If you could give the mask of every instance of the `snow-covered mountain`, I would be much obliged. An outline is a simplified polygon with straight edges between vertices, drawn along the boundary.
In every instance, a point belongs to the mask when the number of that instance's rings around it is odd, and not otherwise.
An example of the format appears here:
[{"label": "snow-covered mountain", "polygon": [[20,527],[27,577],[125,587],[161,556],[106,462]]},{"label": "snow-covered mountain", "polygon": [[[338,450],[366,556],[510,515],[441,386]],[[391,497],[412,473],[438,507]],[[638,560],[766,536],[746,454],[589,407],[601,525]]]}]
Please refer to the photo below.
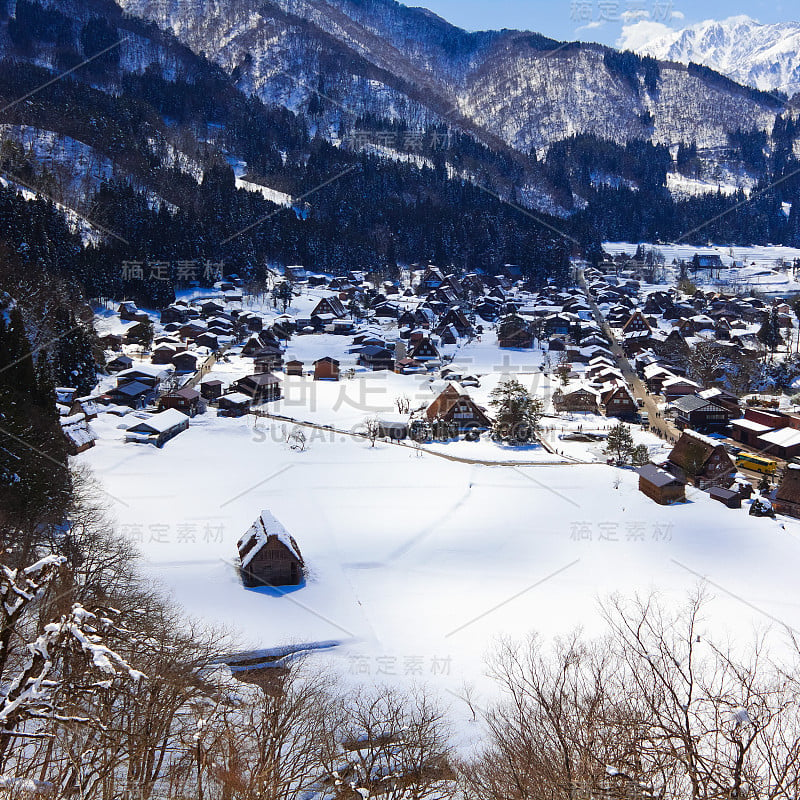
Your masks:
[{"label": "snow-covered mountain", "polygon": [[365,114],[402,120],[411,125],[442,120],[469,131],[487,144],[543,155],[552,143],[575,135],[589,134],[620,143],[639,139],[667,145],[693,141],[701,149],[726,148],[731,130],[770,130],[781,104],[773,98],[690,71],[680,65],[637,62],[599,45],[555,42],[532,32],[510,31],[468,33],[427,12],[387,0],[198,0],[192,3],[164,0],[117,0],[127,12],[151,20],[234,75],[241,89],[305,113],[310,105],[331,112],[327,124],[346,125]]},{"label": "snow-covered mountain", "polygon": [[[777,89],[791,96],[800,91],[800,21],[774,24],[762,24],[747,16],[735,16],[722,21],[708,20],[681,30],[661,34],[650,40],[636,43],[637,52],[658,58],[687,64],[693,62],[707,66],[726,75],[739,82],[767,91]],[[630,26],[621,44],[633,42],[637,26]]]}]

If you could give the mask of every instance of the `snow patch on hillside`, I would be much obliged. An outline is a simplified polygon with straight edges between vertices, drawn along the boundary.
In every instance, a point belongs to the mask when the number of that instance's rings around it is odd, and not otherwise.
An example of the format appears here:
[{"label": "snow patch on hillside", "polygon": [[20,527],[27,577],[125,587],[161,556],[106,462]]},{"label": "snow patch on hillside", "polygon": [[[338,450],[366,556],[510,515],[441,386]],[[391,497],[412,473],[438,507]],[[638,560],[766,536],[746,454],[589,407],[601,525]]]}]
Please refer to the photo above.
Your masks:
[{"label": "snow patch on hillside", "polygon": [[266,200],[280,206],[291,207],[294,201],[291,195],[279,191],[244,179],[236,176],[236,188],[259,193]]}]

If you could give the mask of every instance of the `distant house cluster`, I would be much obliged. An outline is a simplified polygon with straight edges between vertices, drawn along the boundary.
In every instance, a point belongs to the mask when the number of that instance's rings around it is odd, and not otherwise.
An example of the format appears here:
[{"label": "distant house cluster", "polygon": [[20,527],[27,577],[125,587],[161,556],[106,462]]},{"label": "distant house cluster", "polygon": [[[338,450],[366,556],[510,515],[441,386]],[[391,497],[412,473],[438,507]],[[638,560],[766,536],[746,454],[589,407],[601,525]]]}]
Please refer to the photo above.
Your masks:
[{"label": "distant house cluster", "polygon": [[57,387],[56,391],[57,409],[59,413],[61,429],[67,445],[67,452],[71,455],[77,455],[93,447],[97,438],[89,423],[98,416],[97,399],[92,396],[77,397],[77,389],[69,387]]},{"label": "distant house cluster", "polygon": [[[688,484],[706,491],[715,500],[731,508],[738,508],[753,491],[751,483],[736,478],[739,463],[769,478],[780,477],[779,486],[770,497],[776,511],[800,515],[800,506],[795,504],[797,477],[793,459],[800,457],[800,414],[780,409],[777,402],[740,396],[732,388],[738,367],[724,368],[724,364],[741,364],[743,359],[758,360],[766,349],[758,334],[767,321],[775,321],[779,329],[794,328],[797,321],[789,304],[751,296],[728,296],[712,291],[694,290],[691,297],[675,289],[644,292],[638,276],[647,273],[647,267],[622,254],[585,271],[587,291],[597,304],[616,341],[650,395],[661,400],[664,415],[681,433],[665,463],[647,465],[639,470],[640,490],[659,503],[679,502]],[[699,255],[692,260],[693,275],[706,270],[709,274],[725,269],[718,255]],[[789,461],[781,477],[778,465]],[[770,499],[763,497],[760,504],[770,506]],[[585,392],[579,400],[589,402]]]}]

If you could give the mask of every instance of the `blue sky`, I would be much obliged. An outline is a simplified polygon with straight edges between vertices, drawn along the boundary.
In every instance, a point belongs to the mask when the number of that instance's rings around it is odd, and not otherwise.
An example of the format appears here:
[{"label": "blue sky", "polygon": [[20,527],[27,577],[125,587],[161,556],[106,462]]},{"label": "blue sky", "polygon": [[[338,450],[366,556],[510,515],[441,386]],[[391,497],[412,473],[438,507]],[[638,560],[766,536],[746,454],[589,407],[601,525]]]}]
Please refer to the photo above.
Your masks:
[{"label": "blue sky", "polygon": [[533,30],[559,40],[582,39],[613,45],[619,41],[624,25],[643,19],[677,28],[707,19],[723,19],[734,15],[745,14],[763,23],[800,20],[800,10],[795,3],[782,0],[751,0],[745,3],[738,0],[404,0],[407,5],[417,5],[426,7],[453,23],[469,30],[512,28]]}]

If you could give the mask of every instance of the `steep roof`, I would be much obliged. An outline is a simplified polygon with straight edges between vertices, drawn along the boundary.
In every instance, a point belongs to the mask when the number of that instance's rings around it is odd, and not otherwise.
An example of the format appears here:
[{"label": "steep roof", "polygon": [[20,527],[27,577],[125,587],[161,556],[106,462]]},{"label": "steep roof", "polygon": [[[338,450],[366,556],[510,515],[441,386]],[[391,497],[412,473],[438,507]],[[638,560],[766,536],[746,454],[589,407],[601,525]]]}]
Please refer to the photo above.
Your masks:
[{"label": "steep roof", "polygon": [[786,470],[776,493],[775,498],[780,501],[795,503],[800,503],[800,466],[789,464]]},{"label": "steep roof", "polygon": [[430,420],[446,416],[456,404],[463,402],[467,402],[471,407],[476,417],[480,418],[487,424],[489,424],[489,420],[483,412],[474,402],[466,390],[458,383],[454,381],[450,381],[445,388],[435,400],[431,403],[426,412],[426,416]]},{"label": "steep roof", "polygon": [[721,446],[719,442],[690,430],[685,430],[671,452],[668,461],[682,469],[688,474],[697,474],[703,471],[708,461],[717,449]]},{"label": "steep roof", "polygon": [[278,541],[286,547],[299,561],[303,560],[296,542],[280,522],[268,510],[264,510],[247,531],[237,542],[237,547],[240,555],[242,567],[246,568],[255,556],[259,552],[268,544],[271,539]]}]

